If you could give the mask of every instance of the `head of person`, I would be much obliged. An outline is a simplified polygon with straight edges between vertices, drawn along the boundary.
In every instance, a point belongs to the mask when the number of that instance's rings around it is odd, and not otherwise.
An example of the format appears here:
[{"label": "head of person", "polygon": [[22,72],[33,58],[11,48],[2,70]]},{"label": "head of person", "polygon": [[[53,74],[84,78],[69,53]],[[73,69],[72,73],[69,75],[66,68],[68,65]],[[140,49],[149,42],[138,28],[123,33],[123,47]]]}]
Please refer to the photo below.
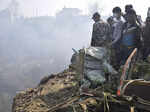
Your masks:
[{"label": "head of person", "polygon": [[150,26],[150,17],[147,17],[146,20],[146,25]]},{"label": "head of person", "polygon": [[98,22],[100,19],[100,14],[97,12],[95,12],[92,17],[92,19],[96,22]]},{"label": "head of person", "polygon": [[131,4],[129,4],[125,6],[125,11],[127,14],[129,10],[132,9],[133,9],[133,5]]},{"label": "head of person", "polygon": [[128,11],[126,15],[126,19],[128,23],[132,24],[136,23],[136,19],[137,17],[135,10],[132,9],[128,10]]},{"label": "head of person", "polygon": [[107,23],[111,25],[112,26],[114,22],[113,17],[109,17],[107,20]]},{"label": "head of person", "polygon": [[113,7],[112,13],[113,11],[113,16],[118,19],[121,17],[121,12],[122,14],[121,9],[120,7],[115,7],[114,9]]}]

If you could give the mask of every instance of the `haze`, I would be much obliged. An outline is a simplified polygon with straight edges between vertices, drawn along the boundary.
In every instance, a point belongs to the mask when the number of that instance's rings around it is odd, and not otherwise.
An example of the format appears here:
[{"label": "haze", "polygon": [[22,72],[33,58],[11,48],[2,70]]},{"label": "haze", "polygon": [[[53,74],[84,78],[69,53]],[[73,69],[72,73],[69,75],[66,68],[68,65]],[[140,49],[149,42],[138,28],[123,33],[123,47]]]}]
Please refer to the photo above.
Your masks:
[{"label": "haze", "polygon": [[[23,90],[27,88],[34,87],[38,84],[41,78],[52,73],[60,72],[69,66],[71,57],[73,53],[72,48],[79,50],[80,48],[89,46],[91,38],[91,34],[93,21],[91,20],[91,16],[95,11],[99,11],[104,19],[111,15],[111,11],[114,6],[120,6],[124,10],[124,4],[133,4],[134,7],[139,15],[142,15],[143,20],[146,18],[147,10],[150,5],[149,0],[140,1],[134,0],[0,0],[0,106],[0,112],[10,112],[12,98],[18,91]],[[11,4],[16,4],[15,7]]]}]

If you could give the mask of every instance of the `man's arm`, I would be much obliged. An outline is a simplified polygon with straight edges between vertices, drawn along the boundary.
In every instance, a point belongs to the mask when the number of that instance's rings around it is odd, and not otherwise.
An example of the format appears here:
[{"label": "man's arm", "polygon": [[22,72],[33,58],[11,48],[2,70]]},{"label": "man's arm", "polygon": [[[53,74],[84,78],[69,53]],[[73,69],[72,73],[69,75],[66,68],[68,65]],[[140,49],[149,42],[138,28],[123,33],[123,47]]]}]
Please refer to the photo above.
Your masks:
[{"label": "man's arm", "polygon": [[136,46],[139,48],[143,47],[142,46],[142,31],[140,27],[138,27],[136,31]]},{"label": "man's arm", "polygon": [[94,23],[93,25],[93,29],[92,33],[91,46],[95,46],[94,42],[95,44],[95,28],[96,30],[95,26],[96,27]]},{"label": "man's arm", "polygon": [[110,25],[108,23],[107,25],[107,38],[108,42],[111,42],[112,40],[112,30]]},{"label": "man's arm", "polygon": [[123,23],[120,23],[119,25],[118,23],[114,30],[113,35],[113,39],[114,39],[112,43],[113,44],[115,44],[121,37],[122,27]]}]

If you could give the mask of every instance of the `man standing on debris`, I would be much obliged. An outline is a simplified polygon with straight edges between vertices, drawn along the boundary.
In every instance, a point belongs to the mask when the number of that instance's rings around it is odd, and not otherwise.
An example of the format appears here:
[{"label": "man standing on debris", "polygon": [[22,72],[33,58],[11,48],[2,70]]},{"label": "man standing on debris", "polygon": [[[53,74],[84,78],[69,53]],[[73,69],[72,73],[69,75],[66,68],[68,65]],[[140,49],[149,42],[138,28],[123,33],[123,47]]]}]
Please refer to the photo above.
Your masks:
[{"label": "man standing on debris", "polygon": [[126,21],[123,26],[121,41],[121,51],[120,56],[121,54],[121,58],[120,63],[122,60],[122,63],[120,64],[125,64],[125,62],[130,54],[131,54],[135,47],[136,48],[140,48],[141,46],[141,32],[140,28],[137,24],[136,19],[137,16],[135,11],[132,9],[128,10],[128,11],[126,15]]},{"label": "man standing on debris", "polygon": [[121,9],[120,7],[114,7],[112,13],[113,11],[113,22],[114,20],[113,25],[112,40],[113,40],[111,44],[114,52],[115,58],[114,56],[115,60],[114,58],[115,62],[115,68],[119,68],[117,67],[119,63],[120,53],[120,42],[122,30],[123,22],[121,19],[121,12],[122,14]]},{"label": "man standing on debris", "polygon": [[146,60],[147,58],[150,53],[150,17],[147,17],[146,20],[146,24],[144,28],[143,29],[143,40],[144,44],[143,51],[143,60]]},{"label": "man standing on debris", "polygon": [[115,43],[117,43],[121,36],[122,29],[123,23],[123,21],[121,19],[121,8],[120,7],[116,7],[114,8],[113,9],[113,14],[114,20],[113,18],[114,22],[113,26],[114,28],[112,40],[113,39],[112,45],[113,44],[114,45],[118,45]]},{"label": "man standing on debris", "polygon": [[110,36],[110,29],[109,25],[102,20],[100,19],[100,15],[97,11],[95,14],[94,12],[92,19],[93,19],[95,23],[93,25],[93,30],[92,35],[91,46],[98,47],[100,47],[107,46],[109,41],[110,41],[109,34]]}]

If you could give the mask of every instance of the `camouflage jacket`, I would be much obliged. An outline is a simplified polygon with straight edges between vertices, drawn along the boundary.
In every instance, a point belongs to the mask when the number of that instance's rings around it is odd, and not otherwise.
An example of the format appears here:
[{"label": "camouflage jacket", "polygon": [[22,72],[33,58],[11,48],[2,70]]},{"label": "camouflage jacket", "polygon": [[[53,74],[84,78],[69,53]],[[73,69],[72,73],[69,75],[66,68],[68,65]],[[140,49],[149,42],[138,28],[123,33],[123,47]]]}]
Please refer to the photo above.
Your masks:
[{"label": "camouflage jacket", "polygon": [[91,46],[97,46],[98,47],[107,45],[110,40],[111,40],[110,37],[110,28],[109,24],[106,23],[101,20],[97,22],[96,21],[93,25],[93,29],[92,36]]}]

